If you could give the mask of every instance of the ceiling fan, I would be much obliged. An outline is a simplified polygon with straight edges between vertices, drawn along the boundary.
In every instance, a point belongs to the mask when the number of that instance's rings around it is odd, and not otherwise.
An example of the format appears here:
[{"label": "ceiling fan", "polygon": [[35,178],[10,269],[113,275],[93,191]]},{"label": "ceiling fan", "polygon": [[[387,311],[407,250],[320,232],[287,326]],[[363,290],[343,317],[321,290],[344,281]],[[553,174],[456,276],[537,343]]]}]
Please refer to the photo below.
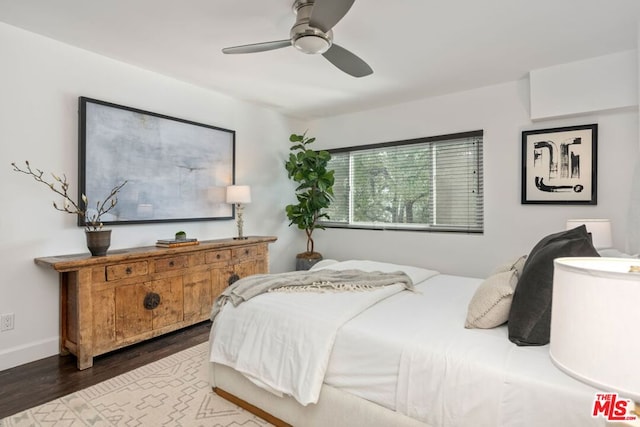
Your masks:
[{"label": "ceiling fan", "polygon": [[236,54],[260,52],[292,46],[307,54],[320,54],[340,70],[355,77],[362,77],[372,74],[373,70],[367,63],[351,52],[334,43],[332,29],[346,14],[351,7],[355,0],[296,0],[291,8],[297,16],[295,23],[291,29],[289,39],[251,44],[224,48],[222,52],[226,54]]}]

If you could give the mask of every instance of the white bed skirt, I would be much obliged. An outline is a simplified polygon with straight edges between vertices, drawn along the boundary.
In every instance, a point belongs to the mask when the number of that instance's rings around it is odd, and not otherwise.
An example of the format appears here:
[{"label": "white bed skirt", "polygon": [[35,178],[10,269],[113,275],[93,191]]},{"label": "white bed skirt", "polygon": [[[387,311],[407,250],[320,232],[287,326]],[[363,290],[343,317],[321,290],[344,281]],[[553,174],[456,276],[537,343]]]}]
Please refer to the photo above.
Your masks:
[{"label": "white bed skirt", "polygon": [[321,390],[319,401],[314,405],[303,406],[290,397],[279,397],[256,386],[245,377],[229,367],[211,362],[210,367],[211,384],[255,406],[295,427],[321,427],[332,426],[339,427],[343,426],[356,427],[431,427],[426,424],[346,392],[324,384]]}]

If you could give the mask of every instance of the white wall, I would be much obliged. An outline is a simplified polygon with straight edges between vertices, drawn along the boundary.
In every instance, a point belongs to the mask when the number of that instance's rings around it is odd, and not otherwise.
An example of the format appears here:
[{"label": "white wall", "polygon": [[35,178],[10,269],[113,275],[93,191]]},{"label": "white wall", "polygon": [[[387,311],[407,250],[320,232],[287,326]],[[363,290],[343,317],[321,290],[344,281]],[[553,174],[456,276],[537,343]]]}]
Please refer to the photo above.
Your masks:
[{"label": "white wall", "polygon": [[631,107],[638,105],[638,60],[636,50],[630,50],[560,65],[530,71],[531,99],[531,119],[537,120],[602,111]]},{"label": "white wall", "polygon": [[[306,127],[274,112],[69,46],[4,24],[0,24],[0,157],[0,180],[3,199],[0,225],[0,313],[15,313],[15,330],[0,333],[0,370],[57,353],[59,330],[59,297],[57,273],[34,265],[34,257],[86,252],[84,231],[75,225],[75,217],[54,210],[50,203],[56,199],[51,191],[24,175],[13,172],[10,163],[28,161],[47,172],[66,173],[72,185],[72,195],[77,191],[77,96],[86,96],[229,129],[236,130],[236,182],[253,186],[253,202],[245,209],[245,233],[252,235],[275,235],[280,239],[271,246],[271,271],[293,270],[296,254],[305,246],[302,236],[288,226],[283,207],[293,199],[293,192],[273,190],[280,188],[293,189],[283,165],[288,149],[289,133],[303,131]],[[180,228],[202,240],[230,237],[236,234],[235,221],[228,220],[154,225],[113,226],[111,249],[153,245],[156,239],[171,236]]]},{"label": "white wall", "polygon": [[[640,158],[639,156],[632,182],[632,195],[630,203],[630,207],[628,212],[629,224],[627,232],[628,239],[630,242],[628,246],[631,253],[636,253],[640,252]],[[637,95],[640,100],[640,72],[638,75],[638,91]],[[640,27],[639,25],[637,38],[638,38],[637,46],[640,46]],[[640,55],[637,56],[638,62],[637,66],[640,71]]]},{"label": "white wall", "polygon": [[[330,229],[317,231],[316,248],[327,258],[345,259],[353,257],[389,261],[429,267],[447,273],[485,277],[497,265],[526,252],[544,235],[564,229],[567,218],[610,218],[613,224],[614,242],[618,248],[624,249],[633,168],[638,149],[638,114],[636,108],[576,117],[560,120],[531,121],[529,111],[529,85],[527,79],[515,82],[353,114],[319,120],[310,125],[309,134],[317,137],[317,148],[330,148],[391,141],[484,129],[485,229],[483,235],[474,235],[400,231],[381,231]],[[521,176],[521,131],[591,123],[599,123],[598,160],[598,202],[597,206],[545,205],[521,205],[520,200]]]}]

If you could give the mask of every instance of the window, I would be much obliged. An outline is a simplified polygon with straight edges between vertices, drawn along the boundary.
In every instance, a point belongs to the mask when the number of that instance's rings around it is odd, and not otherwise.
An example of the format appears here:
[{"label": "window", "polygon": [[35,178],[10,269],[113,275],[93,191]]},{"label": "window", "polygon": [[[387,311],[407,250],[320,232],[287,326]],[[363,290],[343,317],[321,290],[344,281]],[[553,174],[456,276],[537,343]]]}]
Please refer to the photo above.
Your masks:
[{"label": "window", "polygon": [[363,146],[327,150],[333,155],[328,168],[335,170],[334,199],[327,213],[331,219],[321,222],[328,227],[339,227],[377,229],[404,229],[408,230],[483,232],[483,200],[482,153],[483,131],[470,132]]}]

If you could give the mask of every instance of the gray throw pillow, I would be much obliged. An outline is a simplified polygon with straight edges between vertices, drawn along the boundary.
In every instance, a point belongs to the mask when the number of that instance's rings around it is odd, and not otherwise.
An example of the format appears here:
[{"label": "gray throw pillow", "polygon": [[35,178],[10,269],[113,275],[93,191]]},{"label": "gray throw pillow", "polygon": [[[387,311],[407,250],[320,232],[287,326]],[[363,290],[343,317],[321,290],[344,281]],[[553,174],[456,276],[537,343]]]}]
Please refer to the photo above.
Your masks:
[{"label": "gray throw pillow", "polygon": [[527,259],[513,296],[508,321],[509,339],[518,345],[544,345],[549,342],[551,313],[553,270],[553,260],[559,257],[573,257],[578,256],[595,257],[600,256],[592,244],[590,235],[586,234],[580,236],[580,232],[568,233],[569,238],[563,238],[556,233],[555,237],[542,239],[546,241],[541,245],[537,245]]},{"label": "gray throw pillow", "polygon": [[528,259],[529,260],[542,248],[548,244],[555,241],[560,240],[567,240],[575,238],[591,236],[587,231],[586,227],[587,226],[583,224],[579,226],[572,229],[560,231],[546,236],[541,239],[531,250],[529,254]]}]

